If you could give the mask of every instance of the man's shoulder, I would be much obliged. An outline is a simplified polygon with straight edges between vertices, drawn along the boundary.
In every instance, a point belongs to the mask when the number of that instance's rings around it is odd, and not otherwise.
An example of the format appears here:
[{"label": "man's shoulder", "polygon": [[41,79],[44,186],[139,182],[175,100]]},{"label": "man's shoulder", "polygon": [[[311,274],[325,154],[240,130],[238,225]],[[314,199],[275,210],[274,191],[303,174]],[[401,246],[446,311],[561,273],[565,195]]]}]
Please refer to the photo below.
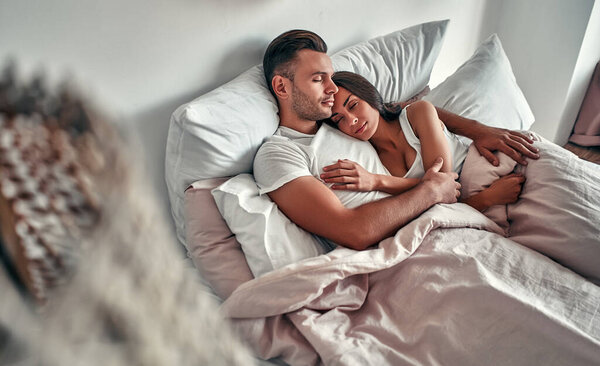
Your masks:
[{"label": "man's shoulder", "polygon": [[302,143],[299,139],[290,137],[279,133],[278,129],[275,134],[266,138],[263,143],[259,148],[255,158],[261,159],[270,158],[274,156],[291,155],[300,155],[304,156],[308,154],[308,150],[310,150],[305,143]]},{"label": "man's shoulder", "polygon": [[289,138],[282,136],[274,135],[268,137],[259,148],[257,154],[257,158],[259,157],[263,158],[271,155],[274,153],[285,153],[287,152],[292,153],[296,153],[301,152],[301,149],[297,143]]}]

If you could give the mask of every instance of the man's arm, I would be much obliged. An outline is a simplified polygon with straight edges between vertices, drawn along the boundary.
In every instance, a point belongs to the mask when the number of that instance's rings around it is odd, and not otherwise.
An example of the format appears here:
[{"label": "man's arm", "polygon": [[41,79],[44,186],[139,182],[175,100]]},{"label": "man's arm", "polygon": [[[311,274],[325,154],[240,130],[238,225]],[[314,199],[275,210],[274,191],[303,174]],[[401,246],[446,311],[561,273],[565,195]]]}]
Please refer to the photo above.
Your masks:
[{"label": "man's arm", "polygon": [[439,117],[451,132],[470,138],[474,143],[479,152],[483,156],[494,165],[498,165],[498,160],[492,152],[495,151],[500,151],[504,153],[520,164],[526,165],[525,156],[534,159],[539,159],[538,149],[533,146],[533,141],[527,136],[521,133],[515,131],[487,126],[477,121],[471,119],[465,118],[440,108],[436,107]]},{"label": "man's arm", "polygon": [[358,250],[364,249],[394,234],[396,230],[406,224],[436,203],[455,203],[459,195],[460,185],[454,181],[457,177],[456,173],[439,173],[443,162],[440,158],[432,168],[428,170],[421,183],[414,188],[397,196],[392,196],[376,201],[368,203],[352,209],[344,207],[335,194],[321,182],[311,176],[296,178],[268,194],[283,212],[294,222],[306,230],[327,238],[341,245]]}]

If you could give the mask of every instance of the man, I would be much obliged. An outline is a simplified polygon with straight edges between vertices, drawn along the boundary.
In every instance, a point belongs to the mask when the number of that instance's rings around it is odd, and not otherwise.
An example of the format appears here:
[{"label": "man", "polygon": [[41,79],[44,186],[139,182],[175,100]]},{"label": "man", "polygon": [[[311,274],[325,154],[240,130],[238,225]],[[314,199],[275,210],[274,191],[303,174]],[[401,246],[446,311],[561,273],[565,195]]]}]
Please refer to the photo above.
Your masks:
[{"label": "man", "polygon": [[[267,84],[279,103],[280,127],[272,138],[268,139],[258,151],[254,165],[254,175],[262,193],[266,193],[291,220],[306,230],[353,249],[362,250],[393,234],[401,227],[435,204],[456,202],[460,194],[460,185],[456,182],[457,174],[439,172],[443,162],[441,158],[429,169],[416,187],[399,195],[388,197],[352,208],[345,207],[331,190],[318,179],[319,172],[315,170],[314,153],[310,148],[310,142],[321,126],[316,121],[331,117],[334,95],[338,89],[332,81],[333,69],[325,42],[317,35],[308,31],[294,30],[282,34],[272,41],[265,53],[263,64]],[[471,138],[484,156],[494,164],[495,157],[490,150],[500,150],[520,162],[524,162],[523,155],[537,159],[536,149],[531,146],[532,141],[519,133],[488,127],[438,108],[438,115],[451,131]]]}]

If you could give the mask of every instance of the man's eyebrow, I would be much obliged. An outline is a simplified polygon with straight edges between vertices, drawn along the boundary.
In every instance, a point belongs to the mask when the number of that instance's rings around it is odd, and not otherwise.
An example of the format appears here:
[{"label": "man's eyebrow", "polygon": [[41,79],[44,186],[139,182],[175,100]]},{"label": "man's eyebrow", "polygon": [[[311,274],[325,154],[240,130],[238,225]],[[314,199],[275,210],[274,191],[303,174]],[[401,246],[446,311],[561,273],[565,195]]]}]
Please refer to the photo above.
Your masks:
[{"label": "man's eyebrow", "polygon": [[353,95],[350,94],[346,99],[343,104],[343,107],[345,107],[348,102],[349,98]]},{"label": "man's eyebrow", "polygon": [[313,72],[312,75],[326,75],[329,73],[322,71],[315,71],[317,72]]}]

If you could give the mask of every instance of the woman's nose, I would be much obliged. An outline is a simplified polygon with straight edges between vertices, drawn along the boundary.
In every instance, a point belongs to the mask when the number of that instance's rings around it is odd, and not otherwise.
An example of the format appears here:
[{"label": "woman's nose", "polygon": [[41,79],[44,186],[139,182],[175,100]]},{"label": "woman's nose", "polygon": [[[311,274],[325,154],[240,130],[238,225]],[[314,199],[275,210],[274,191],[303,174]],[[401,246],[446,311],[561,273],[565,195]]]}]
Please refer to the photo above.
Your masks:
[{"label": "woman's nose", "polygon": [[358,122],[358,118],[356,117],[352,117],[351,122],[352,125],[356,124]]}]

